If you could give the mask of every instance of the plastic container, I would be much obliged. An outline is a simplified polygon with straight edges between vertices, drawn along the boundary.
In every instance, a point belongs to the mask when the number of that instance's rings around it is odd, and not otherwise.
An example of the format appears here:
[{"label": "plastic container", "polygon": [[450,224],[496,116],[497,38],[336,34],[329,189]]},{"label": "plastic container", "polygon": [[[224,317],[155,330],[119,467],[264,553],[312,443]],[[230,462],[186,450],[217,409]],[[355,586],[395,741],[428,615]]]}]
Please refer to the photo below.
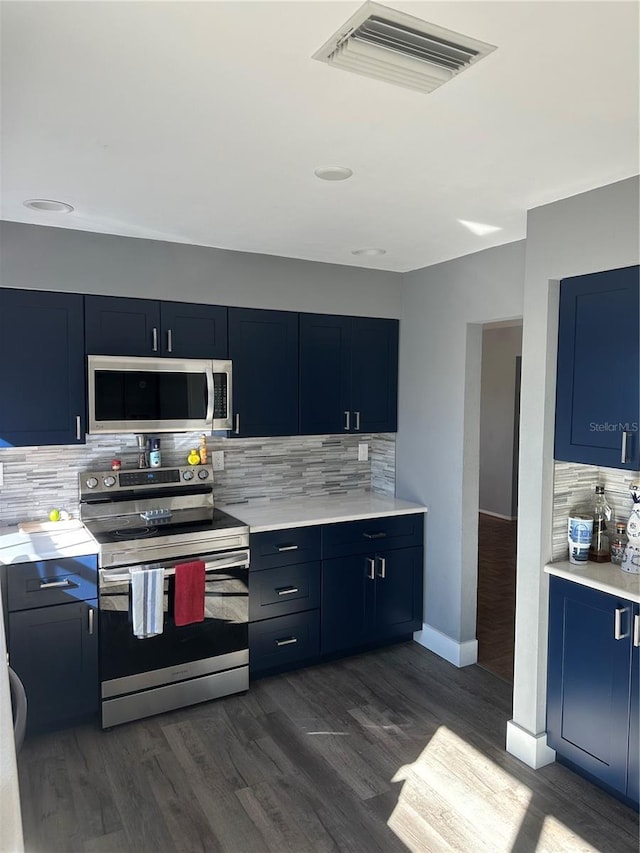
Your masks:
[{"label": "plastic container", "polygon": [[150,441],[149,464],[152,468],[161,466],[160,438],[152,438]]},{"label": "plastic container", "polygon": [[199,460],[202,465],[206,464],[208,459],[208,451],[206,441],[206,435],[202,434],[200,439],[199,456]]}]

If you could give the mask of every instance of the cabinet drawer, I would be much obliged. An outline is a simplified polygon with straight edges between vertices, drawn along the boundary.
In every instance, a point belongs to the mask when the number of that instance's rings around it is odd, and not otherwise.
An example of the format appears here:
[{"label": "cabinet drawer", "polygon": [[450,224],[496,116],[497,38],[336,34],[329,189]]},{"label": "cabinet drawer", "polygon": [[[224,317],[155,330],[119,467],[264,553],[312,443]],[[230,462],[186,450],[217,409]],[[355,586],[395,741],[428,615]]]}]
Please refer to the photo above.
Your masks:
[{"label": "cabinet drawer", "polygon": [[249,586],[249,620],[254,621],[317,608],[320,600],[320,561],[282,567],[253,573],[250,577]]},{"label": "cabinet drawer", "polygon": [[319,611],[315,610],[297,614],[284,616],[249,624],[249,647],[250,673],[255,674],[280,667],[284,667],[297,662],[313,659],[319,655]]},{"label": "cabinet drawer", "polygon": [[384,551],[393,549],[423,545],[423,513],[369,519],[324,526],[322,530],[322,549],[323,559],[359,554]]},{"label": "cabinet drawer", "polygon": [[254,534],[250,536],[251,558],[250,570],[254,571],[301,563],[320,559],[320,527],[300,527]]},{"label": "cabinet drawer", "polygon": [[96,598],[97,594],[97,556],[91,555],[71,558],[8,565],[7,570],[7,603],[9,611],[16,611],[68,603]]}]

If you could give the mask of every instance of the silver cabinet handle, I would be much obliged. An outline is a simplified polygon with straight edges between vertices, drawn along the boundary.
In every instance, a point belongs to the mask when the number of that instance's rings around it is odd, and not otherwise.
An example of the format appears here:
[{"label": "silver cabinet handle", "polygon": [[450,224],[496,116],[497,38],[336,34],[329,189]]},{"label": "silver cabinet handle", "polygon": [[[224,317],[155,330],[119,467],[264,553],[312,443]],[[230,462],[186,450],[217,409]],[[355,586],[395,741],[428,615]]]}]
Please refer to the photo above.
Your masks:
[{"label": "silver cabinet handle", "polygon": [[628,612],[628,608],[624,607],[625,608],[616,608],[615,612],[614,623],[614,639],[618,640],[624,639],[629,635],[622,632],[622,615]]},{"label": "silver cabinet handle", "polygon": [[621,456],[620,463],[628,463],[627,454],[627,432],[625,429],[622,433]]},{"label": "silver cabinet handle", "polygon": [[636,614],[634,618],[633,644],[635,648],[640,646],[640,614]]},{"label": "silver cabinet handle", "polygon": [[298,550],[299,546],[296,544],[290,544],[292,545],[288,545],[276,546],[278,552],[282,552]]},{"label": "silver cabinet handle", "polygon": [[88,613],[88,631],[89,635],[93,635],[94,631],[94,609],[90,606]]},{"label": "silver cabinet handle", "polygon": [[240,430],[240,416],[238,412],[235,416],[235,420],[234,433],[239,436]]},{"label": "silver cabinet handle", "polygon": [[360,428],[360,414],[359,410],[354,412],[355,419],[355,423],[354,430],[359,432]]},{"label": "silver cabinet handle", "polygon": [[283,596],[285,595],[297,593],[299,592],[299,588],[291,586],[293,587],[281,588],[276,590],[279,596]]},{"label": "silver cabinet handle", "polygon": [[344,430],[348,431],[349,429],[350,431],[350,412],[348,411],[344,411],[345,419],[345,423]]},{"label": "silver cabinet handle", "polygon": [[168,328],[167,333],[167,350],[170,354],[172,351],[172,330]]},{"label": "silver cabinet handle", "polygon": [[157,353],[158,349],[158,331],[156,327],[153,327],[152,332],[152,351]]},{"label": "silver cabinet handle", "polygon": [[378,557],[378,558],[380,565],[380,570],[378,575],[381,579],[385,579],[386,575],[386,559],[382,557]]},{"label": "silver cabinet handle", "polygon": [[370,557],[366,559],[368,567],[368,579],[373,580],[375,579],[375,559]]},{"label": "silver cabinet handle", "polygon": [[279,647],[297,643],[297,638],[293,637],[288,637],[290,638],[284,639],[275,640],[276,645]]},{"label": "silver cabinet handle", "polygon": [[81,419],[80,415],[76,415],[76,438],[79,442],[81,439]]},{"label": "silver cabinet handle", "polygon": [[42,590],[52,588],[58,588],[70,586],[72,585],[71,581],[67,578],[59,581],[44,581],[40,583],[40,589]]},{"label": "silver cabinet handle", "polygon": [[369,539],[379,539],[386,538],[387,534],[383,531],[378,532],[374,533],[363,532],[363,537]]}]

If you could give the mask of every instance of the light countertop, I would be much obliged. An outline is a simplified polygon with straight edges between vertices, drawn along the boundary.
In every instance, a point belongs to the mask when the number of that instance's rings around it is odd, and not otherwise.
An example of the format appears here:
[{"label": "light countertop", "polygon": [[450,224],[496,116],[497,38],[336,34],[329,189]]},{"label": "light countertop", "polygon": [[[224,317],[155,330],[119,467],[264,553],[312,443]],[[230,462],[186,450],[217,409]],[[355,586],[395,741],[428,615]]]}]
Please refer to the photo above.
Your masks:
[{"label": "light countertop", "polygon": [[10,564],[68,557],[84,556],[98,553],[99,547],[86,529],[79,524],[77,528],[69,529],[61,526],[60,529],[37,533],[21,533],[16,526],[0,528],[0,564]]},{"label": "light countertop", "polygon": [[635,602],[640,604],[640,575],[623,572],[618,565],[610,563],[598,563],[588,562],[583,566],[577,566],[567,560],[549,564],[545,566],[545,571],[549,574]]},{"label": "light countertop", "polygon": [[427,508],[419,504],[378,493],[357,493],[352,495],[327,496],[314,498],[297,498],[289,500],[276,500],[265,503],[250,502],[245,504],[222,504],[219,508],[249,525],[251,533],[256,533],[282,529],[335,523],[370,518],[427,512]]}]

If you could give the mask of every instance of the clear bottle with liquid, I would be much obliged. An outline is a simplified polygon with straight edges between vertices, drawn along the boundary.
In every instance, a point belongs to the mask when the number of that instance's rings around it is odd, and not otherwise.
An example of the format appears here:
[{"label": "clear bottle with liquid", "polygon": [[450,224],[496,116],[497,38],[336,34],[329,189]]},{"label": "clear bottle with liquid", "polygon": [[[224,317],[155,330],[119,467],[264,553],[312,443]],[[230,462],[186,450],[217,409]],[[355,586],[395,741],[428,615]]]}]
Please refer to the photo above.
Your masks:
[{"label": "clear bottle with liquid", "polygon": [[604,487],[598,484],[595,488],[595,498],[591,510],[593,517],[593,528],[591,544],[589,552],[589,560],[598,563],[609,562],[610,558],[610,532],[608,526],[611,521],[612,515],[612,509],[604,493]]},{"label": "clear bottle with liquid", "polygon": [[626,524],[623,522],[616,522],[616,531],[610,542],[610,547],[611,563],[618,565],[622,565],[628,540],[626,533]]},{"label": "clear bottle with liquid", "polygon": [[152,437],[150,441],[149,463],[152,468],[161,466],[161,462],[160,439],[156,437]]}]

